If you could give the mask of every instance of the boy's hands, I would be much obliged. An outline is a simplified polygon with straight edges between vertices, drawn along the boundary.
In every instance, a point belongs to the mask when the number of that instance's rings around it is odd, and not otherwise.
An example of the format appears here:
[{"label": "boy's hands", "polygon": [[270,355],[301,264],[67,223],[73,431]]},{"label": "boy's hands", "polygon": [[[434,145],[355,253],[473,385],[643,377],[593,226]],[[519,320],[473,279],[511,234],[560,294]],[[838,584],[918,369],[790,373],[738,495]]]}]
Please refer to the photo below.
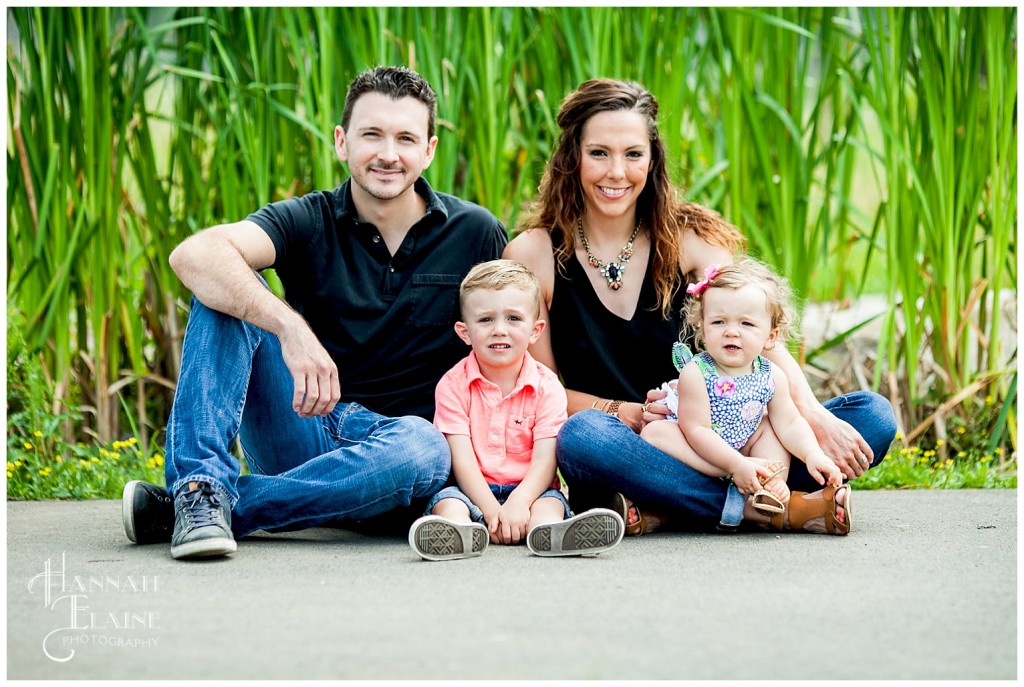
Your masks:
[{"label": "boy's hands", "polygon": [[805,463],[809,474],[821,485],[840,486],[843,481],[843,473],[838,465],[829,458],[823,453],[817,453],[807,457]]},{"label": "boy's hands", "polygon": [[511,544],[516,544],[524,540],[528,532],[530,517],[530,507],[522,504],[511,495],[507,501],[502,505],[490,516],[485,515],[492,543]]}]

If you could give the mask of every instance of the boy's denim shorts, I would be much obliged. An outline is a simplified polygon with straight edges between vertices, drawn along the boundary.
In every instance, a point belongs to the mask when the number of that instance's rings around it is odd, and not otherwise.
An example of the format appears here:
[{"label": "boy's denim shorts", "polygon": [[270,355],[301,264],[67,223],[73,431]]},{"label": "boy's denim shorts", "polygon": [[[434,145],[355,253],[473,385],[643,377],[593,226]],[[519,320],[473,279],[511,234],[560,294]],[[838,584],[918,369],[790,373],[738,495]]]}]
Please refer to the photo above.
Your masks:
[{"label": "boy's denim shorts", "polygon": [[[429,515],[436,504],[440,501],[447,498],[453,498],[461,501],[467,505],[472,520],[486,525],[482,511],[456,486],[450,486],[443,489],[430,499],[423,514]],[[488,484],[499,504],[503,504],[519,484],[502,485]],[[556,498],[562,502],[564,510],[564,516],[567,520],[572,515],[570,507],[562,492],[550,487],[537,498]]]}]

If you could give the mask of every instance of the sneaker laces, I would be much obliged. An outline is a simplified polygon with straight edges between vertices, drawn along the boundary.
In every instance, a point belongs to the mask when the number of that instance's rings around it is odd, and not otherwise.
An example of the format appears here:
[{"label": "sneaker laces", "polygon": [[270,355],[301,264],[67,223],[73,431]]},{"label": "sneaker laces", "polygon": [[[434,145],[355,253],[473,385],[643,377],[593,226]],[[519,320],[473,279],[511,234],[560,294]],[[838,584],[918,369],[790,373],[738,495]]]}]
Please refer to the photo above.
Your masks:
[{"label": "sneaker laces", "polygon": [[210,484],[200,481],[196,489],[185,493],[184,498],[186,508],[189,512],[193,527],[201,527],[213,525],[223,526],[220,517],[221,497]]}]

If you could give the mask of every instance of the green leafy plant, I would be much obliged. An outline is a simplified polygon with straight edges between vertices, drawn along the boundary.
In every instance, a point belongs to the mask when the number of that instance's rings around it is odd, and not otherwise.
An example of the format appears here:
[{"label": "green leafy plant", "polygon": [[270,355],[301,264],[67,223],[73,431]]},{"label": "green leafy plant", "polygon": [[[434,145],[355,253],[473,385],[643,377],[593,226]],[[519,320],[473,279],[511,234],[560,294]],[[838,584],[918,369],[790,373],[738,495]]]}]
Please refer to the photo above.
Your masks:
[{"label": "green leafy plant", "polygon": [[[349,80],[376,64],[408,64],[428,78],[438,91],[438,152],[426,176],[435,187],[485,205],[512,227],[536,188],[557,133],[554,117],[561,99],[584,79],[604,76],[641,81],[657,96],[671,174],[686,197],[718,209],[749,236],[752,251],[788,275],[801,298],[850,301],[869,291],[886,295],[889,305],[870,365],[841,383],[841,390],[870,387],[890,397],[911,444],[951,443],[959,421],[969,421],[978,401],[992,397],[988,452],[1016,450],[1016,350],[1004,310],[1016,297],[1017,8],[422,7],[214,8],[17,7],[8,9],[7,289],[9,306],[24,313],[24,360],[36,360],[47,397],[38,406],[67,447],[96,441],[107,449],[131,433],[147,457],[155,455],[173,395],[189,295],[170,269],[166,257],[181,240],[204,227],[240,219],[264,203],[338,184],[344,176],[331,142]],[[19,438],[50,433],[35,418],[13,416]],[[824,367],[825,357],[812,350],[807,361]]]},{"label": "green leafy plant", "polygon": [[82,412],[73,400],[56,398],[51,384],[46,378],[40,356],[30,353],[21,334],[22,317],[17,311],[8,313],[7,338],[8,421],[7,432],[7,495],[9,499],[57,499],[118,498],[125,483],[132,479],[141,479],[163,485],[163,453],[158,450],[146,452],[136,436],[110,442],[77,442],[66,438],[70,426],[82,421]]}]

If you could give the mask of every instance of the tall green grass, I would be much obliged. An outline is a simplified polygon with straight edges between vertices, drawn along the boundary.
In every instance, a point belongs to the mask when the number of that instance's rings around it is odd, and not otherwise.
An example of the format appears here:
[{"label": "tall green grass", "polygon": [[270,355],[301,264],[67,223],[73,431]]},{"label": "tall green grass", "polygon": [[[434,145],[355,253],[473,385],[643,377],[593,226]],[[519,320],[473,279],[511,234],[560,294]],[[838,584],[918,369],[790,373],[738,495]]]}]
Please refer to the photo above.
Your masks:
[{"label": "tall green grass", "polygon": [[[561,98],[584,79],[601,76],[639,80],[658,97],[671,174],[687,197],[716,208],[745,231],[754,252],[781,268],[804,298],[852,299],[867,291],[885,294],[892,304],[868,380],[895,401],[906,436],[943,439],[950,421],[970,418],[987,397],[999,408],[981,429],[996,443],[1016,443],[1016,348],[999,334],[1000,292],[1016,289],[1016,8],[748,8],[627,7],[75,8],[8,9],[8,308],[24,313],[26,350],[42,360],[67,442],[84,433],[106,442],[136,433],[145,445],[162,430],[174,386],[189,295],[167,267],[167,254],[184,237],[212,224],[239,219],[264,203],[338,184],[345,176],[332,147],[347,84],[359,71],[377,64],[408,64],[428,78],[439,94],[438,152],[427,176],[434,186],[488,206],[511,227],[535,191],[557,131],[553,120]],[[60,414],[61,399],[81,401],[81,421]]]},{"label": "tall green grass", "polygon": [[1002,288],[1015,286],[1016,170],[1016,11],[1012,8],[865,9],[859,31],[869,58],[857,89],[879,121],[884,142],[878,159],[884,199],[878,209],[890,302],[898,306],[887,314],[879,353],[896,382],[891,390],[901,399],[911,438],[931,425],[942,440],[948,406],[924,419],[931,408],[920,400],[928,394],[954,398],[965,389],[997,394],[1009,409],[1016,401],[1007,391],[1014,368],[1006,368],[1006,353],[999,329]]}]

